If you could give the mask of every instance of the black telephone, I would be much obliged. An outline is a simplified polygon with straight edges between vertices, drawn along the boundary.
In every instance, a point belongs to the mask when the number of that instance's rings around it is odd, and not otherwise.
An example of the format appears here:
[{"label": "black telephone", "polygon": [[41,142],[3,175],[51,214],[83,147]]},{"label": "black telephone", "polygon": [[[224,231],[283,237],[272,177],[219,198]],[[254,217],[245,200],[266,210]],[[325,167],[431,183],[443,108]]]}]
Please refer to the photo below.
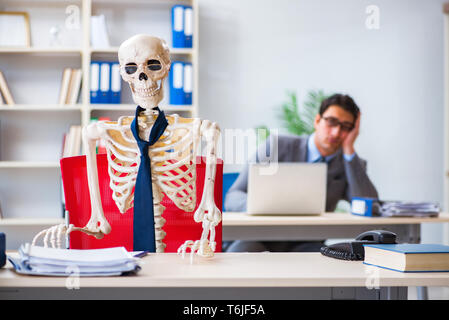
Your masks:
[{"label": "black telephone", "polygon": [[324,246],[319,250],[323,255],[334,258],[344,260],[364,260],[364,249],[363,244],[396,244],[396,234],[385,230],[373,230],[371,231],[367,231],[359,235],[355,240],[356,241],[338,243],[328,246]]}]

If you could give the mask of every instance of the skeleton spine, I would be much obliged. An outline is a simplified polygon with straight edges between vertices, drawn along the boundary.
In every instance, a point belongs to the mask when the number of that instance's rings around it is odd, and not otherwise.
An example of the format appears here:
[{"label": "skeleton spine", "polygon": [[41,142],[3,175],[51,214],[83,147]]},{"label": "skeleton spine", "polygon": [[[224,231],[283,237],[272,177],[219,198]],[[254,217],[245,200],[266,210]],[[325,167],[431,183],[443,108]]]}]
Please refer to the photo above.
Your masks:
[{"label": "skeleton spine", "polygon": [[163,211],[164,213],[165,207],[161,204],[162,198],[163,200],[163,195],[159,187],[153,182],[153,203],[154,215],[155,229],[156,251],[158,253],[163,253],[165,249],[166,245],[163,241],[167,233],[161,229],[165,224],[166,220],[162,217]]}]

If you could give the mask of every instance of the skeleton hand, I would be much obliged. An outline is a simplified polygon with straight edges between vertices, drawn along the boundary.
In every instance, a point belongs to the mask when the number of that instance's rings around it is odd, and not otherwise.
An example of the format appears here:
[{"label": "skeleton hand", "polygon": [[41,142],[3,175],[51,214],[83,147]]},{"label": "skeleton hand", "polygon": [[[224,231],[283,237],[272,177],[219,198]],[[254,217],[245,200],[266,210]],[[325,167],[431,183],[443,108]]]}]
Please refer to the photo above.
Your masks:
[{"label": "skeleton hand", "polygon": [[43,241],[44,247],[48,247],[48,243],[49,239],[52,248],[61,248],[62,244],[63,237],[67,236],[69,234],[73,231],[80,231],[90,235],[94,236],[98,239],[103,238],[104,234],[101,232],[93,232],[85,228],[87,227],[81,228],[75,227],[72,223],[68,226],[61,224],[49,228],[44,230],[40,232],[33,238],[32,245],[34,246],[39,238],[39,237],[43,236]]},{"label": "skeleton hand", "polygon": [[[178,254],[182,253],[183,259],[188,248],[190,248],[191,252],[191,263],[192,263],[195,252],[200,256],[205,257],[213,257],[216,246],[215,237],[215,228],[221,220],[221,214],[219,209],[218,209],[213,201],[201,201],[200,205],[194,214],[194,221],[203,223],[203,232],[200,240],[194,241],[189,240],[179,247]],[[209,236],[210,240],[206,238]]]},{"label": "skeleton hand", "polygon": [[209,243],[209,240],[205,239],[207,240],[199,240],[195,241],[189,240],[187,241],[182,245],[178,248],[178,254],[182,254],[183,259],[185,257],[185,253],[189,247],[191,251],[190,259],[190,263],[192,263],[195,252],[197,252],[198,255],[202,257],[213,257],[216,243],[215,242]]}]

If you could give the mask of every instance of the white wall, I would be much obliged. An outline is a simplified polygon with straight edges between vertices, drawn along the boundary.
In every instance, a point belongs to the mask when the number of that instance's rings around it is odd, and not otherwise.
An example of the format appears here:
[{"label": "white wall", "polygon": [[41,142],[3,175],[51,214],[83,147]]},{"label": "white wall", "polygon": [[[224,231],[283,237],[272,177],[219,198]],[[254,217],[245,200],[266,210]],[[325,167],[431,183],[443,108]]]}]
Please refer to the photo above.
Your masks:
[{"label": "white wall", "polygon": [[[251,128],[263,124],[279,129],[281,123],[276,118],[276,109],[286,100],[286,90],[296,90],[301,102],[309,89],[322,89],[328,92],[340,92],[350,94],[360,106],[363,114],[361,133],[357,142],[357,152],[368,161],[368,171],[380,194],[380,198],[386,200],[435,201],[443,204],[443,22],[442,5],[445,0],[376,0],[372,1],[352,0],[228,0],[224,1],[200,0],[200,117],[217,121],[222,128]],[[380,10],[380,29],[368,30],[364,23],[368,15],[365,11],[368,5],[377,5]],[[438,225],[425,225],[423,229],[423,242],[442,242],[442,227]]]}]

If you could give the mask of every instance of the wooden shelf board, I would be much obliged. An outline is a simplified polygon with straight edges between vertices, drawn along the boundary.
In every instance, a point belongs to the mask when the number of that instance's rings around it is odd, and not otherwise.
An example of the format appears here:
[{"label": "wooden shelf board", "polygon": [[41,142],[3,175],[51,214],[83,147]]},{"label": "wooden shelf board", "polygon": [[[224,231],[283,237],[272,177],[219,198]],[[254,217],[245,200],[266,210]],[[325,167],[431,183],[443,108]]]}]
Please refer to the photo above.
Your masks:
[{"label": "wooden shelf board", "polygon": [[80,48],[72,48],[66,47],[68,48],[60,47],[0,47],[0,53],[37,53],[48,54],[46,53],[55,54],[81,54],[83,50]]},{"label": "wooden shelf board", "polygon": [[0,219],[0,226],[49,226],[56,225],[64,223],[64,219],[62,218],[2,218],[4,219]]},{"label": "wooden shelf board", "polygon": [[7,111],[81,111],[82,105],[80,104],[70,105],[48,104],[16,104],[12,105],[2,105],[0,106],[0,110]]},{"label": "wooden shelf board", "polygon": [[[91,104],[89,108],[93,111],[100,110],[114,111],[114,110],[118,111],[127,110],[135,110],[137,105],[133,104]],[[166,106],[161,106],[162,111],[168,111],[173,112],[171,111],[188,112],[193,112],[194,109],[192,105],[182,105],[178,106],[174,105],[170,105]]]},{"label": "wooden shelf board", "polygon": [[4,161],[0,161],[0,168],[8,169],[19,168],[28,168],[32,169],[39,168],[58,168],[60,167],[59,162],[55,161]]},{"label": "wooden shelf board", "polygon": [[[186,55],[190,55],[194,53],[195,52],[193,48],[171,48],[169,49],[171,54]],[[90,51],[92,53],[112,53],[116,54],[118,51],[118,47],[112,47],[108,48],[91,48]]]}]

